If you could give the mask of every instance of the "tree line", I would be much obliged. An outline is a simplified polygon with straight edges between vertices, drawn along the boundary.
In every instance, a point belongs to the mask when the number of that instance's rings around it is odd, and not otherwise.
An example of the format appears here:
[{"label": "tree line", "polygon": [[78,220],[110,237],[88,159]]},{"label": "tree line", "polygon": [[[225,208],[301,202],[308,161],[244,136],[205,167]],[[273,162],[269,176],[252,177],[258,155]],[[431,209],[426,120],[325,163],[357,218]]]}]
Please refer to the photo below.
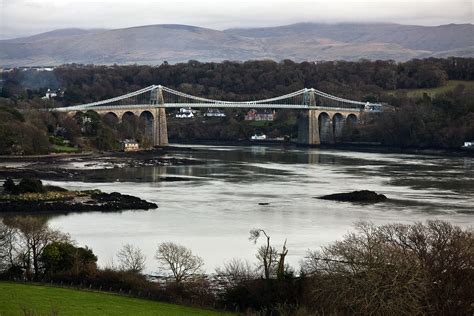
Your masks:
[{"label": "tree line", "polygon": [[[37,113],[41,109],[96,101],[127,93],[152,84],[162,84],[186,93],[210,98],[241,101],[267,98],[288,93],[307,87],[312,87],[342,97],[364,101],[389,103],[393,109],[366,121],[346,135],[344,141],[377,142],[387,146],[425,148],[459,148],[463,141],[474,139],[474,92],[472,87],[460,85],[453,90],[432,95],[410,96],[404,89],[441,87],[449,80],[474,80],[474,58],[452,58],[442,59],[430,58],[403,62],[362,60],[357,62],[338,61],[315,63],[306,62],[298,63],[288,60],[277,62],[269,60],[240,62],[204,63],[193,61],[172,65],[165,63],[158,66],[133,65],[125,66],[64,65],[50,72],[18,69],[2,73],[0,97],[0,153],[43,153],[49,151],[48,142],[55,144],[48,136],[56,136],[59,127],[60,136],[66,138],[76,146],[103,149],[117,148],[117,140],[127,136],[148,142],[139,121],[126,123],[123,127],[90,114],[94,122],[92,130],[87,121],[51,113]],[[226,119],[208,122],[193,122],[187,128],[175,121],[169,123],[169,136],[174,140],[204,139],[233,140],[247,137],[256,130],[247,128],[243,121],[243,110],[229,111]],[[277,120],[259,131],[278,137],[296,137],[298,112],[286,110],[277,112]],[[40,99],[48,89],[61,88],[65,94],[52,100]]]},{"label": "tree line", "polygon": [[357,62],[333,61],[316,63],[308,62],[297,63],[290,60],[279,62],[264,60],[237,62],[225,61],[220,63],[191,61],[172,65],[165,63],[159,66],[134,65],[124,66],[64,65],[51,72],[38,72],[34,70],[23,70],[19,69],[2,73],[3,84],[0,96],[6,98],[28,98],[42,94],[49,88],[54,89],[61,88],[65,91],[63,101],[65,105],[90,102],[104,99],[127,93],[154,84],[160,84],[191,94],[219,99],[238,100],[262,99],[295,91],[300,89],[313,87],[332,94],[353,99],[365,100],[387,90],[440,87],[448,80],[474,80],[474,58],[454,58],[442,59],[430,58],[428,59],[417,59],[401,63],[390,61],[377,61],[361,60]]},{"label": "tree line", "polygon": [[248,240],[256,244],[263,239],[256,252],[256,262],[251,262],[237,258],[226,262],[212,274],[206,275],[203,271],[204,260],[184,246],[169,241],[158,243],[154,257],[159,272],[169,276],[166,282],[151,281],[144,273],[146,256],[138,246],[125,243],[116,255],[117,263],[103,268],[97,267],[97,257],[88,247],[80,247],[66,234],[50,228],[45,219],[36,217],[6,217],[0,225],[0,279],[29,280],[81,285],[86,288],[113,291],[146,298],[264,315],[303,315],[326,314],[336,315],[357,314],[410,314],[468,315],[473,313],[474,259],[474,237],[472,229],[463,229],[443,221],[428,221],[424,223],[375,225],[364,222],[357,223],[354,230],[341,239],[315,251],[308,251],[298,272],[284,261],[291,248],[285,241],[282,247],[275,247],[268,232],[260,228],[251,229]]}]

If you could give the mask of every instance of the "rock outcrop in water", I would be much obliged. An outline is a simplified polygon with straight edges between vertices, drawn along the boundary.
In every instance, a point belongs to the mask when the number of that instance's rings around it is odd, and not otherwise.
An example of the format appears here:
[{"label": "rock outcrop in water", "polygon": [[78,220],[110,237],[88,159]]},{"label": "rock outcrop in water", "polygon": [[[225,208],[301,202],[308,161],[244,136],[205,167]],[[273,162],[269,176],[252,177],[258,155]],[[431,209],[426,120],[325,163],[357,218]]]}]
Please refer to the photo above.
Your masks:
[{"label": "rock outcrop in water", "polygon": [[340,201],[354,202],[373,203],[382,202],[387,200],[387,197],[385,195],[376,193],[377,192],[366,190],[362,190],[358,191],[355,191],[347,193],[340,193],[327,195],[319,197],[319,199],[331,200]]},{"label": "rock outcrop in water", "polygon": [[106,212],[126,210],[146,210],[158,208],[157,204],[146,201],[139,198],[114,192],[109,194],[105,193],[96,194],[92,194],[89,199],[85,199],[82,201],[75,199],[63,201],[42,201],[26,200],[22,201],[6,200],[0,201],[0,213],[23,213],[28,214],[76,212],[99,211]]},{"label": "rock outcrop in water", "polygon": [[55,186],[43,186],[39,179],[23,179],[18,185],[12,184],[11,178],[6,180],[4,187],[3,194],[0,194],[0,213],[26,213],[31,214],[46,213],[53,213],[97,211],[105,211],[103,212],[126,210],[146,210],[158,208],[157,204],[146,201],[136,197],[115,192],[111,193],[104,193],[97,190],[87,191],[71,191]]}]

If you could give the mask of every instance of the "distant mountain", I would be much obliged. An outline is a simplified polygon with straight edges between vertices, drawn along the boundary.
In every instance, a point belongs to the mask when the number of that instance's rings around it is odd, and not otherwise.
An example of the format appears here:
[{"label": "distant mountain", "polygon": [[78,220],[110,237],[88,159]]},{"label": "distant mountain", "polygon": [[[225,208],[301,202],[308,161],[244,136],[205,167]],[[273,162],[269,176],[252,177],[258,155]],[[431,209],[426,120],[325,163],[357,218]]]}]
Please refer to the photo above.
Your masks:
[{"label": "distant mountain", "polygon": [[296,61],[379,59],[405,60],[433,56],[451,56],[474,57],[474,24],[454,24],[431,27],[393,24],[366,24],[356,23],[334,24],[301,23],[286,26],[262,28],[217,30],[184,25],[156,25],[110,30],[99,29],[93,30],[71,29],[58,30],[27,37],[0,41],[0,65],[4,67],[19,66],[56,65],[67,63],[120,64],[160,64],[165,60],[172,63],[191,60],[208,61],[262,59],[266,58],[275,60],[292,59]]},{"label": "distant mountain", "polygon": [[66,29],[61,29],[43,33],[31,36],[7,40],[3,41],[9,43],[31,43],[49,40],[53,39],[64,38],[91,33],[97,32],[104,31],[104,29],[95,29],[87,30],[76,28],[70,28]]},{"label": "distant mountain", "polygon": [[451,24],[432,27],[377,23],[363,24],[359,23],[323,24],[307,23],[301,23],[286,26],[265,28],[243,29],[230,29],[225,32],[237,35],[264,39],[268,38],[274,40],[280,38],[296,37],[300,38],[323,39],[329,39],[336,42],[350,44],[395,44],[407,49],[436,52],[456,49],[474,45],[474,25],[470,24]]}]

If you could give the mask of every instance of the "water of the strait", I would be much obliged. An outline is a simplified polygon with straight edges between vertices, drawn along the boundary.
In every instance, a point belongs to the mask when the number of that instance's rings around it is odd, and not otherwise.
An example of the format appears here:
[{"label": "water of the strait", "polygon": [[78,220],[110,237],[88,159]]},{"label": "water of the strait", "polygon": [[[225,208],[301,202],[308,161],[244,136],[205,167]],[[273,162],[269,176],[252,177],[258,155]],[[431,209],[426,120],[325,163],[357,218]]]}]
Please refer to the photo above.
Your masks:
[{"label": "water of the strait", "polygon": [[[72,189],[96,188],[108,192],[118,191],[158,203],[159,209],[148,211],[125,211],[118,213],[81,213],[55,216],[49,220],[52,226],[70,234],[80,245],[88,245],[98,256],[100,265],[104,266],[114,262],[114,256],[123,244],[130,243],[140,247],[147,256],[147,272],[152,273],[158,271],[154,256],[159,242],[172,241],[187,246],[204,259],[206,272],[210,272],[231,258],[240,258],[255,262],[256,245],[249,241],[249,229],[262,227],[271,237],[271,242],[279,248],[287,240],[288,262],[298,270],[299,263],[309,249],[315,249],[339,239],[352,228],[356,221],[370,221],[376,224],[397,222],[410,223],[432,219],[441,219],[467,228],[474,224],[474,158],[382,153],[368,153],[323,149],[303,149],[257,146],[253,147],[191,146],[193,151],[175,153],[174,157],[198,159],[203,164],[174,166],[149,166],[130,168],[98,169],[94,177],[86,182],[48,182]],[[314,199],[321,195],[360,189],[374,190],[389,197],[389,202],[367,205]],[[187,177],[192,181],[166,182],[157,180],[164,176]],[[71,164],[68,168],[81,167]]]}]

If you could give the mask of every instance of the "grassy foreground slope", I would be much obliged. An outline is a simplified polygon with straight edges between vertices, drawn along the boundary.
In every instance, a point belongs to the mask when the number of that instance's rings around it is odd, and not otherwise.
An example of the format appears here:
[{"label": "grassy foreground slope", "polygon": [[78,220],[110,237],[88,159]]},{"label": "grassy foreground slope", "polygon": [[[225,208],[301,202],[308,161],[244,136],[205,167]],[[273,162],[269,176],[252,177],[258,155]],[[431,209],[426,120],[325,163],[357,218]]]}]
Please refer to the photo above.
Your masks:
[{"label": "grassy foreground slope", "polygon": [[132,298],[106,293],[91,292],[46,286],[21,284],[0,282],[0,316],[11,315],[51,315],[55,313],[58,315],[184,315],[231,315],[222,313],[183,306]]}]

